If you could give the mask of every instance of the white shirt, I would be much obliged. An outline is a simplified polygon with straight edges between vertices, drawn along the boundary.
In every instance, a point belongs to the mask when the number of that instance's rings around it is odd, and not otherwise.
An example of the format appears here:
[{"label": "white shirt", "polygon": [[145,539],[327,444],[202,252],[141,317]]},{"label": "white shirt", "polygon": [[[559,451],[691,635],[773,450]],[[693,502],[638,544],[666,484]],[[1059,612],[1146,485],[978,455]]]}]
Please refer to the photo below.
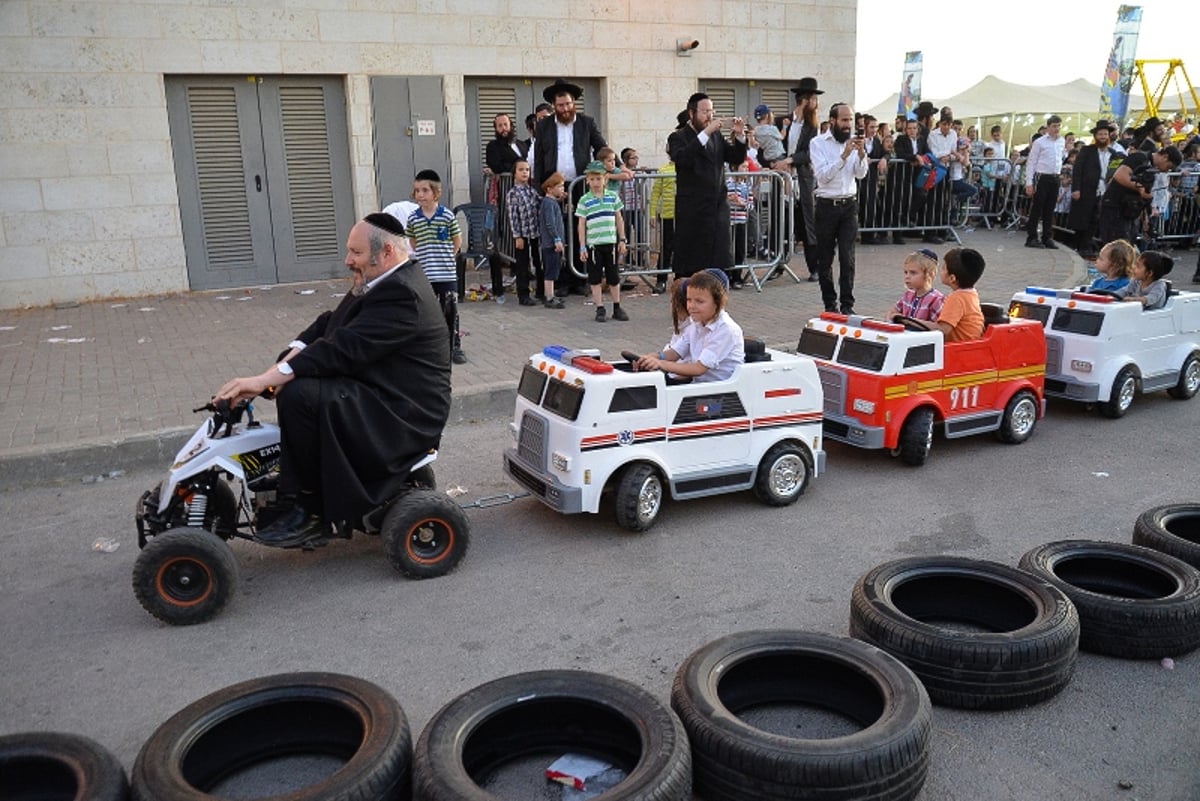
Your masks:
[{"label": "white shirt", "polygon": [[1113,151],[1111,147],[1097,150],[1101,167],[1099,177],[1097,192],[1097,196],[1102,196],[1106,188],[1106,178],[1108,167]]},{"label": "white shirt", "polygon": [[1059,175],[1062,169],[1064,142],[1061,136],[1052,138],[1048,135],[1044,135],[1032,143],[1025,167],[1025,187],[1032,187],[1035,175]]},{"label": "white shirt", "polygon": [[573,141],[573,135],[574,117],[571,123],[563,124],[556,116],[555,121],[557,133],[557,171],[563,175],[568,186],[577,176],[574,158]]},{"label": "white shirt", "polygon": [[1001,159],[1006,157],[1006,145],[1003,139],[991,139],[984,143],[984,147],[992,147],[994,151],[993,156],[995,158]]},{"label": "white shirt", "polygon": [[744,362],[744,337],[741,327],[722,309],[711,323],[703,325],[689,319],[682,331],[672,337],[666,348],[679,355],[681,363],[701,363],[708,369],[706,373],[693,377],[693,382],[707,382],[724,380],[730,378],[737,366]]},{"label": "white shirt", "polygon": [[854,149],[845,160],[841,159],[845,143],[839,143],[832,137],[832,131],[828,131],[824,134],[814,137],[810,145],[810,152],[815,180],[815,193],[816,197],[841,198],[857,195],[857,180],[866,177],[869,165],[867,158],[860,158],[859,151]]}]

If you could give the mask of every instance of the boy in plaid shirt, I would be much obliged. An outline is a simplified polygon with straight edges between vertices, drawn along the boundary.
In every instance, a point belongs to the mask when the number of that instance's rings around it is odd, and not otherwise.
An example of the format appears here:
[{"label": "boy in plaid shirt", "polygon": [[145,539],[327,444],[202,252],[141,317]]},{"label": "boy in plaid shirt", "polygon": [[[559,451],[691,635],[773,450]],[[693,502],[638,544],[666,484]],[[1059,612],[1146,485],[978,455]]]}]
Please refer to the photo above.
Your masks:
[{"label": "boy in plaid shirt", "polygon": [[533,306],[537,304],[530,296],[529,282],[531,260],[536,270],[535,287],[539,299],[544,299],[541,294],[542,282],[542,267],[538,239],[539,195],[529,182],[531,170],[527,160],[516,160],[513,169],[513,185],[506,195],[506,205],[509,224],[514,240],[516,259],[515,269],[516,275],[515,286],[520,306]]}]

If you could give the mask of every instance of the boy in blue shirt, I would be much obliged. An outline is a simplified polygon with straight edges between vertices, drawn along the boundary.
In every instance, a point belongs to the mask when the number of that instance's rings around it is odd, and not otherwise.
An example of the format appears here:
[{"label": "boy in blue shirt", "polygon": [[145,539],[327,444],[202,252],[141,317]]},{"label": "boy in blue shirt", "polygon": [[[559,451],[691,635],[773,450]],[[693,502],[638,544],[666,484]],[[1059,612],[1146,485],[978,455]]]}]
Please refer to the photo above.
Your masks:
[{"label": "boy in blue shirt", "polygon": [[413,198],[419,206],[404,224],[418,261],[430,282],[441,305],[449,331],[453,364],[464,364],[467,360],[461,346],[457,308],[457,282],[456,257],[462,246],[461,229],[453,212],[440,204],[441,184],[440,177],[435,171],[426,169],[418,172],[413,184]]}]

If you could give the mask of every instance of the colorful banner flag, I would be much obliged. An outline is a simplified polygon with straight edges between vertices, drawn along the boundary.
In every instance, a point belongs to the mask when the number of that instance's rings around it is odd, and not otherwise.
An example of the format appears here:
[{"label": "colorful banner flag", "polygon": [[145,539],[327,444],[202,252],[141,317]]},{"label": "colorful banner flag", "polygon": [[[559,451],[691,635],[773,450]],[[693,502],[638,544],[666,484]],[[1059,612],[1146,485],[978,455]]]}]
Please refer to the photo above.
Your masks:
[{"label": "colorful banner flag", "polygon": [[1134,75],[1134,63],[1142,10],[1140,6],[1120,5],[1113,44],[1104,73],[1101,88],[1099,116],[1110,120],[1120,127],[1124,127],[1128,110],[1128,103]]},{"label": "colorful banner flag", "polygon": [[903,115],[908,119],[915,119],[914,111],[921,98],[921,82],[923,58],[921,51],[911,51],[906,53],[901,89],[899,93],[897,115]]}]

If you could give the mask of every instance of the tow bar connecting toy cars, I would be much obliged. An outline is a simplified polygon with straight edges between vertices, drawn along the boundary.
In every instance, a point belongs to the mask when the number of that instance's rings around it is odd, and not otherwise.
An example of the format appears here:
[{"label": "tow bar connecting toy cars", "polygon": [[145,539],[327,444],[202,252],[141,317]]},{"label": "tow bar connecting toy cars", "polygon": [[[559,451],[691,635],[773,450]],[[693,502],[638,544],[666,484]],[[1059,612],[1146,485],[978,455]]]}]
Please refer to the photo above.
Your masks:
[{"label": "tow bar connecting toy cars", "polygon": [[[237,562],[227,541],[235,537],[253,540],[253,533],[287,510],[277,505],[275,488],[281,451],[279,427],[254,420],[252,406],[221,401],[195,410],[214,413],[180,450],[163,481],[140,497],[135,511],[140,551],[133,571],[133,586],[138,600],[149,613],[167,623],[180,625],[204,622],[219,613],[233,593],[237,582]],[[355,529],[382,536],[387,555],[396,569],[414,578],[437,577],[449,572],[463,559],[469,542],[469,522],[460,507],[444,495],[434,491],[435,481],[431,465],[436,459],[436,450],[422,455],[409,469],[406,489],[387,503],[365,515],[362,520],[338,523],[334,536],[349,538]],[[326,544],[323,539],[303,547]],[[236,479],[240,492],[230,484]]]},{"label": "tow bar connecting toy cars", "polygon": [[1017,443],[1027,440],[1044,413],[1043,382],[1045,343],[1041,326],[1028,320],[1009,320],[1001,307],[985,306],[986,327],[981,339],[946,344],[941,332],[863,317],[826,312],[808,322],[799,340],[798,351],[817,360],[824,393],[824,432],[827,438],[864,448],[888,449],[908,465],[923,465],[931,448],[935,423],[941,426],[947,439],[993,431],[1004,442]]},{"label": "tow bar connecting toy cars", "polygon": [[644,531],[656,521],[666,494],[678,500],[751,489],[763,503],[780,506],[794,503],[813,477],[824,471],[825,454],[821,447],[821,386],[812,360],[761,347],[761,342],[747,340],[747,359],[727,381],[676,383],[659,371],[633,371],[634,354],[624,354],[626,362],[601,362],[598,351],[552,346],[532,355],[522,371],[511,429],[517,445],[503,454],[505,472],[549,507],[563,513],[598,512],[602,492],[614,493],[616,522],[627,530]]},{"label": "tow bar connecting toy cars", "polygon": [[1079,290],[1029,287],[1013,296],[1010,306],[1011,316],[1036,320],[1045,327],[1047,347],[1045,385],[1046,395],[1087,403],[1098,403],[1102,415],[1118,419],[1128,411],[1136,395],[1165,389],[1175,399],[1190,399],[1200,390],[1200,293],[1169,290],[1165,307],[1145,311],[1140,304],[1123,302],[1103,290]]}]

